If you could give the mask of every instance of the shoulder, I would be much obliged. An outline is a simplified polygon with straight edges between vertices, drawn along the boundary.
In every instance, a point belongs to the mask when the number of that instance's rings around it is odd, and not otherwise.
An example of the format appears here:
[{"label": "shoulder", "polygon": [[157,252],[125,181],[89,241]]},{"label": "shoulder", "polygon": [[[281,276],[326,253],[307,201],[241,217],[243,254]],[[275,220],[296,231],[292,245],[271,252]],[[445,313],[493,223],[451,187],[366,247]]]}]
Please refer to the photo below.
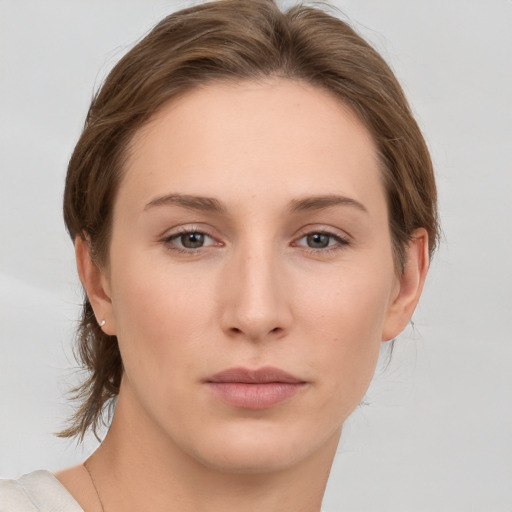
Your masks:
[{"label": "shoulder", "polygon": [[16,480],[0,480],[0,512],[83,512],[83,510],[52,473],[43,470],[39,470],[25,475]]}]

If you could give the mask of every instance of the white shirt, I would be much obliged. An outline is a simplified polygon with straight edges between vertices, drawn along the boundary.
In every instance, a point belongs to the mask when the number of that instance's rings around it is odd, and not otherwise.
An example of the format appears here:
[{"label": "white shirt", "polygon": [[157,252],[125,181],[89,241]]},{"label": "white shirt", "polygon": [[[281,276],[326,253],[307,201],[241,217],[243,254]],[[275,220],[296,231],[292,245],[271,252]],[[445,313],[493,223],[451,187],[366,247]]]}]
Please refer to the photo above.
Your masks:
[{"label": "white shirt", "polygon": [[71,495],[53,474],[45,470],[39,470],[22,476],[16,480],[0,480],[0,512],[84,512],[80,506]]},{"label": "white shirt", "polygon": [[51,472],[43,470],[38,470],[23,476],[16,480],[0,480],[0,512],[84,512],[80,506],[71,495]]}]

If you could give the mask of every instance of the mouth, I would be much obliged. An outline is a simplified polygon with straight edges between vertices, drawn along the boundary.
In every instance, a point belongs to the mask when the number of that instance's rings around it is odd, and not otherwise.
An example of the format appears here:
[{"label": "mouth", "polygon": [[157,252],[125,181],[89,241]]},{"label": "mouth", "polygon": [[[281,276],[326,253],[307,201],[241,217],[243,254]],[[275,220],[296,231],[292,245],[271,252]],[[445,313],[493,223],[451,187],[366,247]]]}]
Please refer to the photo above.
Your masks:
[{"label": "mouth", "polygon": [[215,396],[232,406],[249,410],[261,410],[273,407],[293,397],[306,386],[307,382],[292,375],[280,369],[272,367],[265,367],[255,370],[239,367],[227,369],[208,378],[204,382]]}]

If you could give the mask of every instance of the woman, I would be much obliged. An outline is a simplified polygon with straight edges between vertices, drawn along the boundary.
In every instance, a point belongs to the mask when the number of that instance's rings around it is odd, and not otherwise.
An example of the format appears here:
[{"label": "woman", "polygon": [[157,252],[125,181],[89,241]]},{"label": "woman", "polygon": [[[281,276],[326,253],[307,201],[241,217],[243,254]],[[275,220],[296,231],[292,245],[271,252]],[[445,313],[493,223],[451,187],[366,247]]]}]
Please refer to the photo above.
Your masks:
[{"label": "woman", "polygon": [[3,484],[2,510],[130,511],[134,510],[266,510],[318,512],[343,423],[362,398],[374,372],[381,343],[397,336],[408,322],[419,299],[437,236],[435,183],[427,148],[396,79],[378,54],[343,22],[316,9],[296,7],[283,14],[271,0],[222,0],[181,11],[166,18],[118,63],[93,101],[84,130],[69,164],[64,201],[64,217],[75,246],[78,270],[86,295],[79,337],[81,356],[91,376],[76,393],[81,405],[64,436],[81,438],[89,428],[96,431],[106,407],[116,402],[110,429],[99,449],[81,465],[55,474],[39,472]]}]

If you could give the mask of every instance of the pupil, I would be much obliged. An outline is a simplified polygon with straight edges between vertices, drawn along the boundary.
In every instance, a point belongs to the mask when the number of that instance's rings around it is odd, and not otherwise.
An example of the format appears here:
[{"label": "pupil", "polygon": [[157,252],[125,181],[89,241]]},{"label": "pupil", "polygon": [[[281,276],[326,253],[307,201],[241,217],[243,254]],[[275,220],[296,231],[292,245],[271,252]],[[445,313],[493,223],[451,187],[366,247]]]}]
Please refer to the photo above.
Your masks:
[{"label": "pupil", "polygon": [[320,233],[316,233],[307,236],[307,242],[309,247],[314,248],[324,248],[328,246],[329,244],[329,240],[330,236],[325,234]]},{"label": "pupil", "polygon": [[182,243],[185,248],[192,248],[190,249],[202,247],[204,243],[204,234],[200,233],[189,233],[185,235],[182,235],[181,240]]}]

